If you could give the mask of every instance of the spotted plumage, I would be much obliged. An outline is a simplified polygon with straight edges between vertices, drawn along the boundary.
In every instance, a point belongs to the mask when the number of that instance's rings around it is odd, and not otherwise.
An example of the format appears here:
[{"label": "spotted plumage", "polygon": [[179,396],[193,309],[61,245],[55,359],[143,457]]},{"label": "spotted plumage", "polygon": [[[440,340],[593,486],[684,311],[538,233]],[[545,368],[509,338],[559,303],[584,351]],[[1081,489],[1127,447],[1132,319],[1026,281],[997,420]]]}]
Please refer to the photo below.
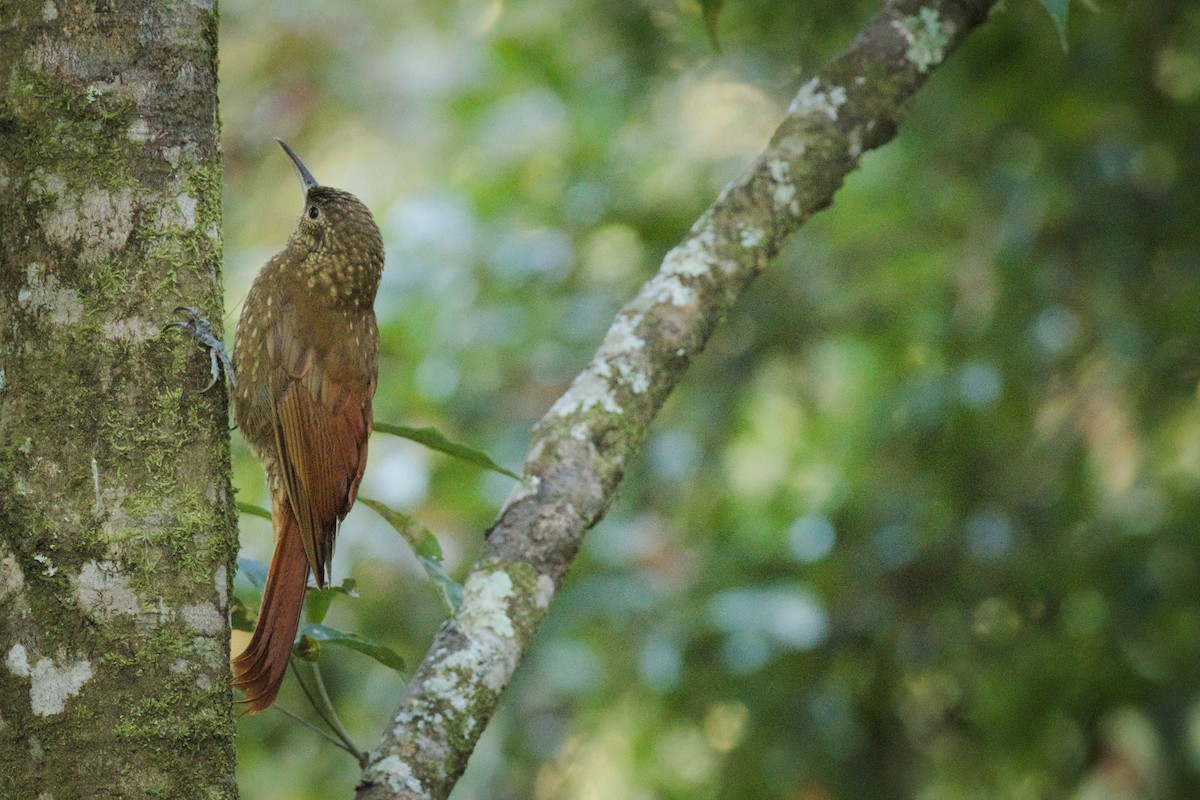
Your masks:
[{"label": "spotted plumage", "polygon": [[276,543],[258,621],[249,646],[234,662],[234,685],[246,692],[247,711],[258,712],[273,702],[285,673],[310,571],[320,587],[328,579],[334,543],[340,523],[353,505],[366,463],[377,371],[377,330],[373,306],[383,266],[383,239],[368,209],[350,193],[318,185],[293,151],[280,141],[295,165],[305,187],[305,207],[286,247],[263,267],[248,294],[236,332],[233,360],[238,380],[234,393],[235,418],[243,435],[263,464],[272,496]]}]

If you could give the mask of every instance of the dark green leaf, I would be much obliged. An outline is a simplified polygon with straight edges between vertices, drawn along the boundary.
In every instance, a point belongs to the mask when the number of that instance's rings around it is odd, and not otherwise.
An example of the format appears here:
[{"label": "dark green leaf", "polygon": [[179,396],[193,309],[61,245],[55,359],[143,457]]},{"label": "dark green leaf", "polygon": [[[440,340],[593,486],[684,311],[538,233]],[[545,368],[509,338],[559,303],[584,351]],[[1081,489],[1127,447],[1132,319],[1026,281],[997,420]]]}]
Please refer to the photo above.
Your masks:
[{"label": "dark green leaf", "polygon": [[1069,0],[1040,0],[1050,15],[1058,31],[1064,51],[1067,51],[1067,42],[1068,22]]},{"label": "dark green leaf", "polygon": [[416,428],[379,422],[374,422],[373,430],[406,438],[430,448],[480,467],[491,470],[518,480],[522,480],[519,475],[499,465],[485,453],[467,445],[449,440],[442,433],[431,427]]},{"label": "dark green leaf", "polygon": [[254,623],[246,607],[240,598],[236,595],[232,598],[231,609],[231,625],[232,629],[249,633],[253,631]]},{"label": "dark green leaf", "polygon": [[376,511],[382,517],[409,543],[429,577],[434,580],[449,611],[453,613],[461,602],[463,588],[446,574],[442,564],[442,550],[436,537],[424,526],[409,515],[394,510],[380,502],[360,496],[358,501]]},{"label": "dark green leaf", "polygon": [[718,34],[718,24],[719,18],[723,5],[723,0],[699,0],[707,33],[714,50],[720,53],[720,48]]},{"label": "dark green leaf", "polygon": [[240,501],[236,501],[235,506],[239,512],[262,518],[268,520],[272,519],[271,512],[265,508],[251,503]]},{"label": "dark green leaf", "polygon": [[349,648],[369,656],[385,666],[400,672],[404,671],[405,665],[401,656],[392,649],[359,635],[340,631],[320,624],[306,624],[301,626],[298,635],[311,637],[315,641]]},{"label": "dark green leaf", "polygon": [[339,595],[351,597],[357,597],[356,582],[353,578],[346,578],[340,586],[326,586],[322,588],[308,588],[305,599],[305,617],[308,622],[318,624],[323,622],[335,597]]}]

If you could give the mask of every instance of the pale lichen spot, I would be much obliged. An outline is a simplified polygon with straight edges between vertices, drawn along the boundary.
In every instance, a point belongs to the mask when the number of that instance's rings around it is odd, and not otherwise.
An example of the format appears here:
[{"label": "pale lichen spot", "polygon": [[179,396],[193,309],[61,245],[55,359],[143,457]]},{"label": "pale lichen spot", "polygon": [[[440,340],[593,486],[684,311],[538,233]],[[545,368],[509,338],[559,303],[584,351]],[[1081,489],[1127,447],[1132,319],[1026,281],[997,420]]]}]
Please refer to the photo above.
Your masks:
[{"label": "pale lichen spot", "polygon": [[25,592],[25,575],[14,554],[8,552],[0,561],[0,607],[6,608],[6,616],[10,624],[29,615],[30,609]]},{"label": "pale lichen spot", "polygon": [[820,82],[818,78],[813,78],[802,86],[790,105],[788,111],[790,115],[801,114],[821,114],[826,116],[832,121],[836,121],[838,117],[838,109],[847,102],[847,95],[845,89],[839,86],[832,86],[826,91],[820,91]]},{"label": "pale lichen spot", "polygon": [[52,577],[58,572],[58,568],[54,565],[49,557],[42,553],[38,553],[33,556],[34,560],[43,565],[42,575],[46,577]]},{"label": "pale lichen spot", "polygon": [[715,261],[712,252],[715,241],[715,235],[711,228],[706,225],[670,251],[664,258],[661,271],[668,275],[680,275],[701,276],[709,273]]},{"label": "pale lichen spot", "polygon": [[638,369],[622,359],[615,362],[619,375],[620,382],[627,386],[636,394],[644,393],[649,388],[649,377],[645,371]]},{"label": "pale lichen spot", "polygon": [[136,316],[123,319],[106,321],[104,325],[105,337],[112,342],[123,341],[134,343],[142,343],[155,338],[160,335],[161,329],[158,325]]},{"label": "pale lichen spot", "polygon": [[588,369],[576,377],[568,391],[553,404],[551,414],[562,417],[585,411],[598,406],[611,414],[620,414],[624,410],[618,403],[609,384],[605,378],[611,373],[605,364],[594,369]]},{"label": "pale lichen spot", "polygon": [[799,213],[799,206],[796,196],[796,188],[792,181],[789,162],[778,159],[770,159],[767,164],[768,170],[774,183],[773,201],[777,209],[785,209],[794,215]]},{"label": "pale lichen spot", "polygon": [[847,150],[851,158],[857,159],[862,155],[863,149],[863,131],[861,126],[856,126],[849,131],[847,138]]},{"label": "pale lichen spot", "polygon": [[[216,568],[214,579],[214,585],[221,608],[227,608],[228,602],[227,567],[223,564]],[[222,497],[222,502],[224,501],[224,497]]]},{"label": "pale lichen spot", "polygon": [[552,577],[546,574],[539,574],[536,583],[536,594],[534,600],[536,607],[543,610],[547,608],[556,590],[554,581]]},{"label": "pale lichen spot", "polygon": [[27,652],[24,646],[19,643],[15,643],[9,650],[6,657],[6,666],[12,674],[22,677],[28,677],[30,674]]},{"label": "pale lichen spot", "polygon": [[[70,664],[57,664],[49,658],[41,658],[33,665],[29,676],[31,680],[30,694],[32,711],[41,716],[45,717],[64,712],[66,700],[78,694],[82,687],[94,674],[88,660],[80,660]],[[64,657],[60,654],[60,662],[65,661]]]},{"label": "pale lichen spot", "polygon": [[905,39],[908,44],[906,58],[917,67],[918,71],[924,73],[931,67],[941,63],[945,56],[945,51],[949,41],[948,33],[941,22],[939,13],[935,8],[921,7],[917,15],[905,17],[892,23]]},{"label": "pale lichen spot", "polygon": [[645,286],[644,296],[653,304],[667,302],[674,306],[683,307],[695,305],[697,301],[696,291],[683,284],[678,275],[667,275],[660,273]]},{"label": "pale lichen spot", "polygon": [[739,225],[739,240],[742,247],[747,248],[753,248],[757,247],[763,243],[765,239],[765,232],[759,227],[744,222]]},{"label": "pale lichen spot", "polygon": [[385,785],[394,793],[407,792],[422,797],[425,793],[423,787],[408,765],[398,755],[390,755],[368,766],[364,774],[365,782]]},{"label": "pale lichen spot", "polygon": [[646,343],[637,335],[636,331],[643,318],[641,314],[628,315],[622,314],[615,319],[605,337],[600,349],[601,353],[607,355],[616,355],[625,354],[644,349]]},{"label": "pale lichen spot", "polygon": [[[7,669],[16,676],[31,678],[30,699],[32,710],[43,717],[61,713],[65,708],[67,698],[78,694],[84,683],[92,677],[92,670],[87,660],[81,660],[69,665],[57,665],[50,658],[41,658],[31,665],[26,648],[18,642],[8,651],[5,661]],[[59,662],[66,660],[60,652]]]},{"label": "pale lichen spot", "polygon": [[586,442],[590,437],[590,428],[586,422],[579,422],[572,426],[570,430],[570,436],[577,441]]},{"label": "pale lichen spot", "polygon": [[129,586],[128,578],[120,573],[116,565],[110,561],[91,561],[84,565],[78,576],[71,578],[76,601],[81,607],[96,614],[102,618],[107,618],[120,614],[139,614],[142,610],[137,595]]},{"label": "pale lichen spot", "polygon": [[196,217],[196,210],[198,206],[198,199],[185,192],[178,195],[176,201],[183,227],[189,229],[195,225]]},{"label": "pale lichen spot", "polygon": [[55,20],[59,15],[57,7],[53,0],[47,0],[42,7],[42,18],[44,23],[49,23]]},{"label": "pale lichen spot", "polygon": [[180,609],[181,616],[193,631],[202,635],[215,636],[223,634],[225,629],[225,620],[223,616],[214,604],[205,602],[185,606]]},{"label": "pale lichen spot", "polygon": [[126,138],[131,141],[137,143],[142,143],[148,141],[150,137],[150,130],[148,122],[145,118],[138,117],[129,125],[126,131]]},{"label": "pale lichen spot", "polygon": [[470,575],[463,589],[462,611],[457,618],[458,627],[468,636],[486,630],[503,637],[513,637],[514,629],[508,614],[508,601],[514,594],[512,581],[507,573],[498,570],[491,572],[476,571]]},{"label": "pale lichen spot", "polygon": [[75,289],[60,286],[58,279],[54,274],[44,274],[41,263],[30,263],[26,269],[26,285],[19,289],[17,296],[18,304],[32,312],[48,314],[50,319],[57,324],[68,325],[76,323],[82,318],[84,310],[80,295]]},{"label": "pale lichen spot", "polygon": [[40,217],[45,235],[51,243],[63,247],[70,247],[82,243],[81,255],[86,263],[97,263],[106,256],[122,249],[133,229],[135,213],[133,192],[128,186],[114,192],[98,188],[86,190],[78,195],[66,190],[61,181],[53,182],[50,175],[45,182],[46,188],[54,193],[57,199]]}]

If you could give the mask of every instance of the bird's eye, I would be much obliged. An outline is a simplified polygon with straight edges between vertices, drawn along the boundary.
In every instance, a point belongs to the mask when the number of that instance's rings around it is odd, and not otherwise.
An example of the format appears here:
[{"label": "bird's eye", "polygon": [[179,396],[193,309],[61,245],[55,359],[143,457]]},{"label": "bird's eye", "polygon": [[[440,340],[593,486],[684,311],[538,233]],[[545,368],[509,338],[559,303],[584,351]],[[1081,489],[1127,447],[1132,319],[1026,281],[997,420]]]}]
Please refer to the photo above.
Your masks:
[{"label": "bird's eye", "polygon": [[320,213],[318,208],[314,205],[309,207],[308,212],[308,217],[313,220],[315,220],[319,217]]}]

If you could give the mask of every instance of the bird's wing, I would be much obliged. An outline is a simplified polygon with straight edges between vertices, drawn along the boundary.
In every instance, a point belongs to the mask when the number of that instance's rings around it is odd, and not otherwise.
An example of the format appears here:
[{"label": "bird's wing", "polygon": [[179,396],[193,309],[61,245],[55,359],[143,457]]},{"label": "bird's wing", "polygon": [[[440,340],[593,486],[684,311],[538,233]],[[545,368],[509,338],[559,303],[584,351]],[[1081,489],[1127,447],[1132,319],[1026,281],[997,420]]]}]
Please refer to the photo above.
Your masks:
[{"label": "bird's wing", "polygon": [[297,519],[306,557],[319,585],[323,585],[329,569],[337,527],[352,506],[366,465],[367,444],[372,422],[371,401],[376,387],[374,324],[358,334],[368,339],[359,348],[331,351],[330,344],[339,340],[340,331],[301,331],[295,324],[296,315],[285,312],[275,315],[266,343],[272,374],[272,414],[280,480]]}]

